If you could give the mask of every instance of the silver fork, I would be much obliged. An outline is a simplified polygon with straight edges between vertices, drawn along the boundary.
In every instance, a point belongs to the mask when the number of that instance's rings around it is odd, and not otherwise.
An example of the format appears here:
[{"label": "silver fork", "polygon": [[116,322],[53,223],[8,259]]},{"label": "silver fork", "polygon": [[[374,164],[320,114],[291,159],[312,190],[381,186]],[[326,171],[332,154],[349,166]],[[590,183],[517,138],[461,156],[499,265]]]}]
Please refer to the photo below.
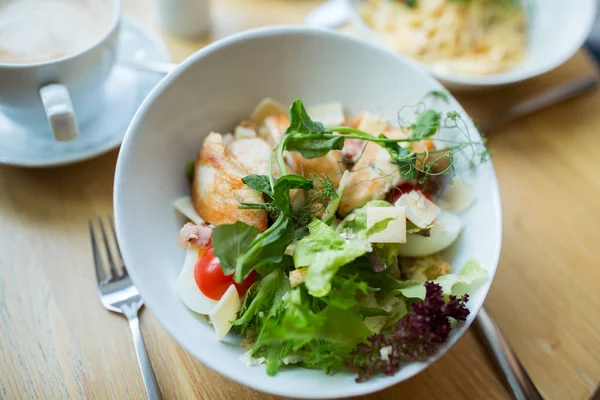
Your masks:
[{"label": "silver fork", "polygon": [[[123,261],[116,237],[112,216],[108,216],[109,228],[105,230],[105,225],[101,217],[98,217],[98,225],[99,229],[95,229],[93,221],[89,219],[89,229],[100,298],[104,307],[111,311],[123,314],[128,320],[136,353],[148,399],[155,400],[162,399],[158,384],[149,359],[148,354],[141,333],[138,316],[138,311],[144,304],[138,290],[131,281]],[[111,237],[116,251],[111,250],[109,237]],[[105,265],[108,265],[108,274]],[[101,236],[102,241],[97,238]],[[97,230],[101,232],[97,235]]]}]

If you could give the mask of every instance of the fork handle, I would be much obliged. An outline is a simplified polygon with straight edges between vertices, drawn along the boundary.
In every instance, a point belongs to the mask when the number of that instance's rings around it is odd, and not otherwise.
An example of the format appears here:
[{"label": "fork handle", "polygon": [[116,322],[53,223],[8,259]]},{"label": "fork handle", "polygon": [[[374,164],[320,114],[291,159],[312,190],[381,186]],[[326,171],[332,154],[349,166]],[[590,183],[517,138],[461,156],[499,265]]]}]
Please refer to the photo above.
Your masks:
[{"label": "fork handle", "polygon": [[489,315],[483,306],[475,319],[475,326],[478,328],[482,342],[491,355],[497,367],[502,374],[508,387],[511,389],[514,399],[519,400],[543,400],[543,398],[504,337],[493,318]]},{"label": "fork handle", "polygon": [[146,391],[148,400],[162,400],[162,396],[150,361],[142,336],[138,317],[136,313],[127,313],[126,315],[128,320],[138,361],[142,374],[143,381]]}]

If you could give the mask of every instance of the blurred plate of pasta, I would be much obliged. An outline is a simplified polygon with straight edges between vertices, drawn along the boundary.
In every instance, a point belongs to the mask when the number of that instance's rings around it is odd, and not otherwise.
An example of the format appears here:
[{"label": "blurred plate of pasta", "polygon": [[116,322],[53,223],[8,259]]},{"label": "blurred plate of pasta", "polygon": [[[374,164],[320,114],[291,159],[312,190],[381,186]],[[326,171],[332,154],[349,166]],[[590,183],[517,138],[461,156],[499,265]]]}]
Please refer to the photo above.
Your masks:
[{"label": "blurred plate of pasta", "polygon": [[596,14],[596,0],[574,0],[567,2],[560,0],[330,0],[344,6],[351,22],[362,37],[376,42],[416,61],[450,89],[483,89],[523,81],[550,71],[568,60],[582,45],[590,33]]}]

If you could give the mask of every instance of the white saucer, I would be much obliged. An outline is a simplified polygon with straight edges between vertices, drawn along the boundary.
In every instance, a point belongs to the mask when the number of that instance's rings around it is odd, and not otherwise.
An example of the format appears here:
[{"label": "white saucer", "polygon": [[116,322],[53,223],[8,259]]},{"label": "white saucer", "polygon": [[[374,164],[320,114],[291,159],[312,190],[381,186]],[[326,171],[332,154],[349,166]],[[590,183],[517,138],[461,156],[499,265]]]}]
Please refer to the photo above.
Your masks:
[{"label": "white saucer", "polygon": [[[26,127],[16,124],[0,112],[0,164],[31,167],[45,167],[63,165],[82,161],[99,155],[119,146],[131,120],[144,98],[163,77],[159,74],[140,71],[120,65],[117,62],[106,83],[103,105],[99,117],[80,126],[80,135],[77,139],[64,143],[56,142],[50,132],[45,136],[32,132]],[[122,21],[119,42],[118,59],[152,60],[170,62],[170,55],[161,39],[138,23],[125,17]]]}]

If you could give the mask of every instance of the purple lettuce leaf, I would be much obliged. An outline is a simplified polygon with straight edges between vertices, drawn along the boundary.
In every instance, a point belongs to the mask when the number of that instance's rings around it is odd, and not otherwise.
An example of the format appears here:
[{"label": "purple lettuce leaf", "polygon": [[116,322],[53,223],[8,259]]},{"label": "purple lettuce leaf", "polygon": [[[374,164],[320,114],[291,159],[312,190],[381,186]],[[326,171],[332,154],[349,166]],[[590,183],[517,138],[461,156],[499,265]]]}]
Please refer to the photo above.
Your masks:
[{"label": "purple lettuce leaf", "polygon": [[444,298],[441,286],[433,282],[425,282],[426,295],[424,300],[412,304],[412,312],[399,320],[389,335],[375,334],[368,338],[368,343],[361,343],[356,347],[346,365],[349,369],[358,374],[356,382],[364,382],[379,373],[387,375],[394,375],[400,367],[401,362],[423,360],[434,354],[440,345],[446,342],[451,329],[450,317],[463,322],[470,313],[465,304],[468,300],[468,294],[461,297],[450,296],[447,303]]}]

